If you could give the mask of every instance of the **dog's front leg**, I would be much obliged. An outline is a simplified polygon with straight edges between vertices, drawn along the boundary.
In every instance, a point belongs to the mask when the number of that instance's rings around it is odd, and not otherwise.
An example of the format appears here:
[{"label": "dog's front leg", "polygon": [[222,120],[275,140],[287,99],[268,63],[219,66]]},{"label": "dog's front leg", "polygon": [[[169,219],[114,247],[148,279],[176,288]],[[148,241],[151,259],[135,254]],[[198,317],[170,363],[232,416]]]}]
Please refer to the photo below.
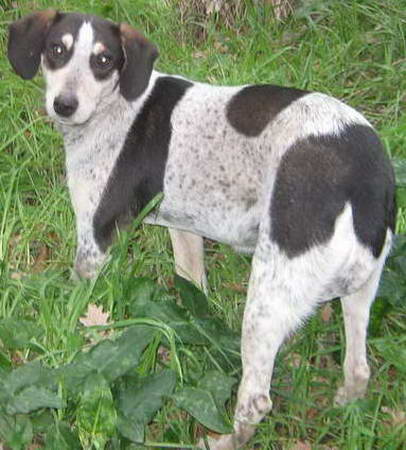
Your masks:
[{"label": "dog's front leg", "polygon": [[74,269],[75,271],[80,277],[89,279],[95,277],[98,271],[105,261],[106,259],[106,252],[103,252],[98,245],[94,236],[94,231],[90,217],[85,216],[77,218],[77,248]]},{"label": "dog's front leg", "polygon": [[207,283],[204,265],[204,251],[203,238],[192,233],[169,228],[169,231],[171,239],[175,262],[175,270],[177,274],[193,282],[205,292],[207,292]]}]

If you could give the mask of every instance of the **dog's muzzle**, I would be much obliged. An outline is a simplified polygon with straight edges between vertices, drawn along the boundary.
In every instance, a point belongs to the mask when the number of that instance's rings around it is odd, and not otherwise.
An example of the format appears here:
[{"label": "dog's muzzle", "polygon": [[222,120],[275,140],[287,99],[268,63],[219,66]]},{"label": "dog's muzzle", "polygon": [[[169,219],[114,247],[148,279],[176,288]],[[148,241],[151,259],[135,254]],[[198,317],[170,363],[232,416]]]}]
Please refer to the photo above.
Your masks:
[{"label": "dog's muzzle", "polygon": [[55,98],[53,105],[55,111],[59,116],[67,118],[73,115],[77,109],[79,103],[76,97],[71,95],[67,96],[60,95]]}]

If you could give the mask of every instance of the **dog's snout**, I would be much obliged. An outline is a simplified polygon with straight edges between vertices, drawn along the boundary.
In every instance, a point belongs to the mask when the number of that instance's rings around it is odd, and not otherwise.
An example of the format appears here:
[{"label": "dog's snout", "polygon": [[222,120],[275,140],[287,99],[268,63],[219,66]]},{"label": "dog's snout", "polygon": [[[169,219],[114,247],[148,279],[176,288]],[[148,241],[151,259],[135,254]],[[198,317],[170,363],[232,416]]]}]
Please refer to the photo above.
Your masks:
[{"label": "dog's snout", "polygon": [[78,105],[78,101],[76,97],[72,96],[63,96],[59,95],[61,96],[56,97],[54,101],[54,109],[57,114],[63,117],[70,117],[77,109]]}]

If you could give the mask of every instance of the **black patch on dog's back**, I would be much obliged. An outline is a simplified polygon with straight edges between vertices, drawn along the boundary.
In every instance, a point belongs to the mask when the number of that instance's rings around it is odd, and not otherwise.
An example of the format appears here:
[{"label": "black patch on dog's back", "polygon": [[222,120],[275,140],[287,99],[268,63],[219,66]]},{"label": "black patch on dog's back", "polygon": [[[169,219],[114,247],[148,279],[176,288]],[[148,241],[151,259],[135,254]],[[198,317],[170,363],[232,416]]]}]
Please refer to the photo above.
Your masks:
[{"label": "black patch on dog's back", "polygon": [[127,223],[141,211],[155,195],[163,191],[163,180],[172,130],[171,117],[175,107],[192,83],[181,79],[170,77],[160,77],[133,123],[127,135],[124,145],[105,189],[93,221],[95,240],[104,252],[111,242],[115,226]]},{"label": "black patch on dog's back", "polygon": [[273,192],[271,206],[271,237],[290,258],[300,255],[315,245],[326,242],[333,235],[336,218],[342,211],[347,201],[351,202],[355,232],[359,241],[368,247],[376,258],[380,255],[384,243],[387,227],[394,231],[396,208],[394,200],[394,177],[393,170],[378,138],[371,127],[359,125],[350,125],[339,135],[311,136],[295,143],[284,155],[278,170]]},{"label": "black patch on dog's back", "polygon": [[272,85],[254,85],[243,88],[228,102],[226,115],[229,122],[238,132],[249,137],[253,137],[257,136],[263,131],[267,124],[273,120],[283,109],[296,100],[304,95],[309,93],[302,90]]}]

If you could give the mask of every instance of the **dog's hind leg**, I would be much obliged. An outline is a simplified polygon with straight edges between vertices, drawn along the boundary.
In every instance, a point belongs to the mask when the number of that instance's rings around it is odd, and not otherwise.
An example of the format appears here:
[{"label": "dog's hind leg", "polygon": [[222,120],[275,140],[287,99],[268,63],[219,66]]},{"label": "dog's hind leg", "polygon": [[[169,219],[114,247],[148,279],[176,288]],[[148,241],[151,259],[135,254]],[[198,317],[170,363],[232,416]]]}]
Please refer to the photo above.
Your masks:
[{"label": "dog's hind leg", "polygon": [[269,393],[276,354],[284,340],[298,328],[313,311],[317,305],[317,285],[314,290],[311,283],[316,284],[306,270],[308,265],[304,265],[304,271],[296,270],[297,266],[291,264],[276,248],[265,255],[259,251],[254,255],[246,305],[243,318],[241,352],[243,369],[242,378],[239,388],[234,423],[234,433],[230,435],[224,435],[217,441],[211,440],[210,445],[210,450],[231,450],[242,447],[250,438],[254,434],[256,426],[271,409],[272,405]]},{"label": "dog's hind leg", "polygon": [[205,292],[207,292],[207,283],[204,262],[204,246],[202,237],[189,232],[177,230],[170,227],[169,231],[171,239],[175,262],[175,269],[177,274],[188,280],[193,282]]},{"label": "dog's hind leg", "polygon": [[387,251],[384,250],[384,255],[381,255],[382,264],[379,265],[365,284],[356,293],[341,298],[341,303],[343,312],[346,340],[346,350],[344,364],[344,385],[339,388],[335,397],[335,402],[341,406],[353,400],[363,397],[365,394],[370,375],[370,370],[367,362],[366,345],[367,329],[368,325],[370,308],[375,298],[381,275],[383,264]]},{"label": "dog's hind leg", "polygon": [[234,449],[241,446],[254,434],[255,427],[271,409],[272,405],[269,395],[271,381],[275,358],[280,347],[285,339],[297,329],[313,311],[317,305],[317,301],[311,289],[302,289],[305,283],[300,273],[296,281],[293,272],[288,284],[285,277],[280,277],[278,273],[281,269],[277,263],[272,268],[272,263],[256,256],[254,257],[246,307],[243,320],[241,356],[242,356],[243,372],[241,383],[239,387],[235,418],[235,439]]}]

